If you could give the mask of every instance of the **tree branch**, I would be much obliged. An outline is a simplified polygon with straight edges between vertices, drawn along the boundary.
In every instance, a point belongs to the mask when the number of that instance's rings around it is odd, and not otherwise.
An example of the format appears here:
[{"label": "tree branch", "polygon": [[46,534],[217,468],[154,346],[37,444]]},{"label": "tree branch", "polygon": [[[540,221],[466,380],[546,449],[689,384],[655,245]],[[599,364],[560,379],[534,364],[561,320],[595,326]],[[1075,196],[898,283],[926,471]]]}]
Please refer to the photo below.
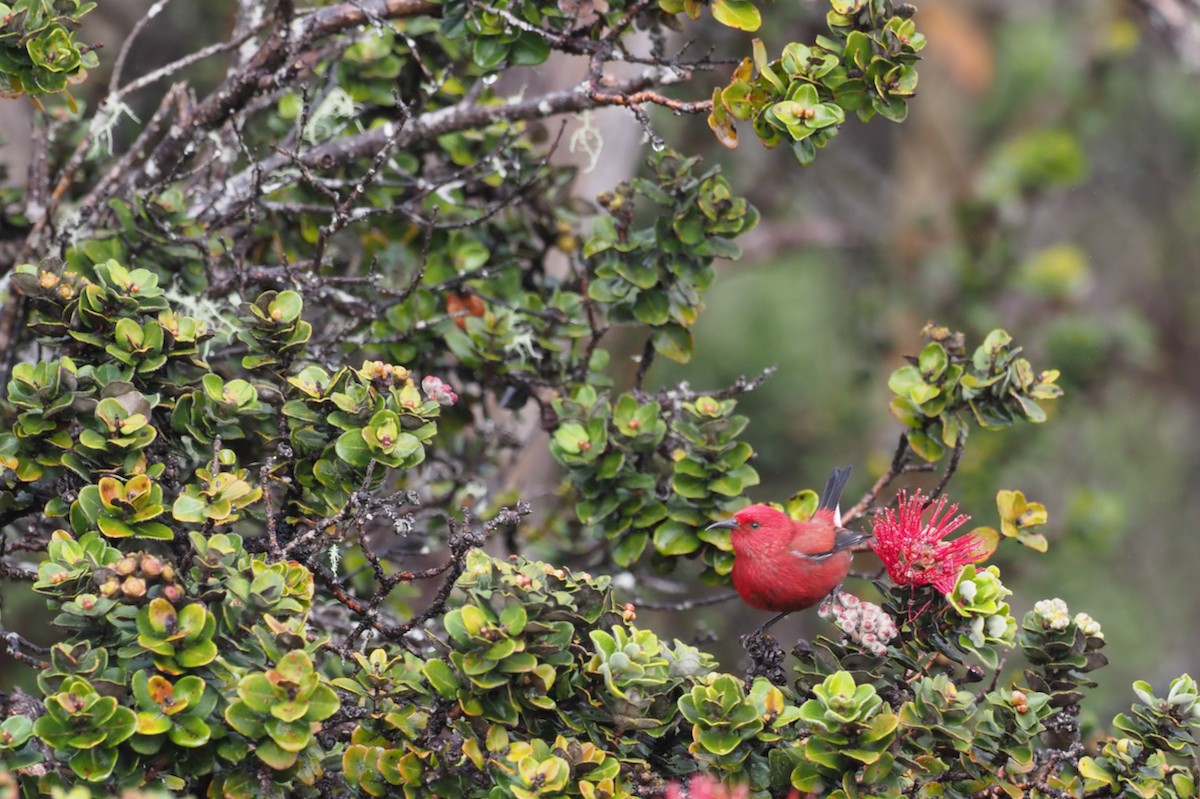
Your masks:
[{"label": "tree branch", "polygon": [[1139,9],[1147,19],[1150,27],[1159,32],[1176,54],[1182,64],[1193,74],[1200,74],[1200,0],[1133,0],[1132,4]]},{"label": "tree branch", "polygon": [[[393,148],[401,150],[444,134],[482,127],[499,122],[527,121],[567,113],[574,113],[612,103],[612,99],[634,95],[656,85],[668,85],[686,80],[688,76],[674,71],[647,69],[641,76],[621,81],[612,81],[600,97],[587,82],[569,88],[499,106],[484,106],[469,101],[422,114],[410,120],[397,135],[395,122],[303,150],[295,160],[312,169],[331,170],[363,158],[370,158],[394,140]],[[208,216],[219,218],[246,201],[252,186],[253,169],[264,175],[273,175],[291,163],[291,156],[276,153],[233,176],[222,189],[218,199],[208,198],[213,207]],[[282,185],[286,177],[276,176],[274,180],[268,179],[264,192],[268,193]]]},{"label": "tree branch", "polygon": [[842,524],[847,525],[864,514],[876,500],[881,492],[898,476],[904,472],[909,456],[910,451],[906,433],[902,432],[899,437],[892,461],[888,469],[873,485],[854,506],[844,513],[842,517]]}]

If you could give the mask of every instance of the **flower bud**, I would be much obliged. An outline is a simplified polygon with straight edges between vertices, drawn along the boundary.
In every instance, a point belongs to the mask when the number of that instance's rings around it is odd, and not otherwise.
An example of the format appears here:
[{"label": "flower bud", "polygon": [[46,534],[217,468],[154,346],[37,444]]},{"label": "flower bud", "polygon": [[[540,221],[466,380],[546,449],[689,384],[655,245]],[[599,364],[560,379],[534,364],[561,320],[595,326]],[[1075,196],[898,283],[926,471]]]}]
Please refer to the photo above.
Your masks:
[{"label": "flower bud", "polygon": [[1087,613],[1080,612],[1074,617],[1074,621],[1078,628],[1087,636],[1102,639],[1104,638],[1101,625],[1096,621]]},{"label": "flower bud", "polygon": [[1067,604],[1059,598],[1041,600],[1035,603],[1034,612],[1039,618],[1045,628],[1058,631],[1064,630],[1072,622]]},{"label": "flower bud", "polygon": [[1008,616],[998,614],[987,617],[986,624],[986,636],[998,639],[1003,638],[1007,630],[1008,622]]},{"label": "flower bud", "polygon": [[135,598],[139,598],[145,595],[146,589],[146,584],[143,579],[131,576],[125,579],[121,586],[121,592],[129,597]]}]

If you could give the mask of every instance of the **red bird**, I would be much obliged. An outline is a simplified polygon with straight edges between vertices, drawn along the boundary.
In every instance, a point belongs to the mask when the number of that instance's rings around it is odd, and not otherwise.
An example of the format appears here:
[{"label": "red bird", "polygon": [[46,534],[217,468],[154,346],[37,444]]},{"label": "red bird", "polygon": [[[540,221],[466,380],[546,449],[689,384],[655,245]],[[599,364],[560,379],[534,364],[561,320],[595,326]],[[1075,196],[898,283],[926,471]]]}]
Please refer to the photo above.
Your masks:
[{"label": "red bird", "polygon": [[796,521],[780,511],[765,505],[753,505],[740,510],[729,519],[713,524],[710,528],[726,528],[732,530],[732,544],[735,556],[732,572],[733,586],[745,602],[758,609],[776,611],[780,613],[760,628],[760,632],[788,614],[817,604],[845,579],[852,561],[851,547],[867,538],[865,534],[841,528],[838,503],[851,471],[850,466],[832,472],[822,493],[817,510],[808,521]]}]

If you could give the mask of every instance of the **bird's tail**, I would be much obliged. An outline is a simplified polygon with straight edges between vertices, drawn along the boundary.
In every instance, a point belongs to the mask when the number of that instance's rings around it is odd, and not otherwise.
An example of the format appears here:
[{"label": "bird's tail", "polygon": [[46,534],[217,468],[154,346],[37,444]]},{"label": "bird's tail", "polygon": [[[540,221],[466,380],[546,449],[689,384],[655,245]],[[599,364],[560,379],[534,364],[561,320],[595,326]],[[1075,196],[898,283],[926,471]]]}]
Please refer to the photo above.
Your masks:
[{"label": "bird's tail", "polygon": [[834,469],[827,481],[820,498],[818,510],[828,509],[836,512],[842,494],[853,468],[848,466]]}]

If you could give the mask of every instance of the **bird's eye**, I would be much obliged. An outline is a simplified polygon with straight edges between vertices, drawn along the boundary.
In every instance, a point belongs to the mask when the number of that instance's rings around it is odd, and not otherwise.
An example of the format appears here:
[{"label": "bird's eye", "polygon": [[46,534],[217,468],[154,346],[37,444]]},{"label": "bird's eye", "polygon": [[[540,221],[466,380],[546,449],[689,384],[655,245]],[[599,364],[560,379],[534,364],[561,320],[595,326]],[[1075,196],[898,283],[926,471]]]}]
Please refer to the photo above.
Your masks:
[{"label": "bird's eye", "polygon": [[750,529],[756,529],[760,528],[761,524],[757,521],[754,521],[749,524]]}]

